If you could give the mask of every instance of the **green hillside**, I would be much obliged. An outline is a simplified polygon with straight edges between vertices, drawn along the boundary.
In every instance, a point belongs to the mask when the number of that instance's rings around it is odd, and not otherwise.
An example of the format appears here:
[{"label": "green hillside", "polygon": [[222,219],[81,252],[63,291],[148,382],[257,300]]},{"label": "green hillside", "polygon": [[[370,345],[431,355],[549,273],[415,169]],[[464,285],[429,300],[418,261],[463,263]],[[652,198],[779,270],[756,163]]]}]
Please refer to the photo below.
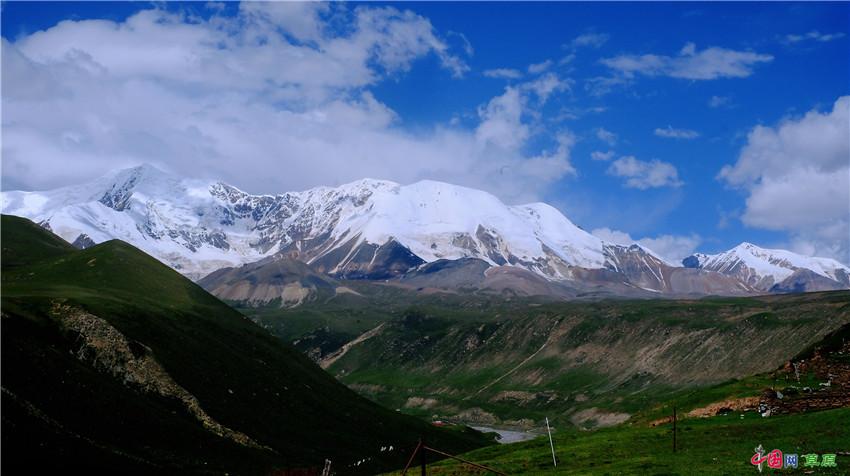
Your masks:
[{"label": "green hillside", "polygon": [[411,447],[421,435],[456,452],[488,444],[479,433],[461,430],[443,430],[384,408],[356,395],[294,350],[171,269],[124,242],[110,241],[78,252],[25,219],[2,216],[2,340],[3,470],[25,467],[34,472],[57,468],[148,474],[152,472],[265,474],[274,469],[322,466],[327,457],[339,473],[369,473],[402,465],[405,457],[399,449]]},{"label": "green hillside", "polygon": [[[553,446],[544,435],[531,441],[480,449],[461,456],[468,461],[473,461],[512,475],[565,474],[598,475],[620,474],[625,475],[723,475],[756,474],[757,470],[749,461],[760,444],[766,454],[777,448],[785,454],[797,454],[800,474],[848,474],[850,465],[850,325],[845,325],[793,358],[792,364],[770,372],[705,388],[694,389],[657,405],[651,405],[639,411],[626,423],[610,428],[588,430],[562,425],[555,427]],[[469,467],[454,461],[445,461],[431,465],[429,475],[472,475]],[[762,470],[767,474],[787,474],[795,468],[771,469],[765,464]],[[820,466],[815,467],[803,462],[803,455],[817,454]],[[677,418],[674,452],[672,416],[675,407]],[[558,464],[553,464],[552,447]],[[823,456],[832,455],[834,462]]]},{"label": "green hillside", "polygon": [[[549,441],[545,436],[529,441],[486,448],[461,455],[465,459],[514,475],[546,475],[551,474],[582,475],[742,475],[760,473],[749,463],[756,446],[761,445],[768,452],[779,448],[783,453],[804,454],[836,454],[836,467],[805,468],[800,461],[798,469],[772,470],[765,465],[763,474],[847,474],[850,469],[850,435],[847,431],[847,424],[850,420],[850,408],[842,408],[820,412],[765,418],[755,413],[727,415],[704,419],[693,419],[680,422],[677,432],[677,452],[672,452],[672,426],[668,424],[662,426],[626,425],[590,431],[562,428],[553,437],[559,466],[554,467]],[[485,473],[453,461],[445,461],[427,468],[431,475],[456,476]]]},{"label": "green hillside", "polygon": [[[539,426],[545,415],[561,424],[589,427],[617,423],[656,403],[730,381],[772,371],[831,332],[850,322],[850,291],[744,298],[710,298],[695,300],[627,300],[552,302],[517,299],[487,299],[458,295],[384,297],[347,308],[332,300],[291,309],[244,309],[257,322],[318,360],[323,360],[332,374],[353,388],[388,407],[421,416],[507,426]],[[330,358],[340,346],[373,329],[378,329],[338,357]],[[738,393],[758,393],[765,383],[740,387]]]}]

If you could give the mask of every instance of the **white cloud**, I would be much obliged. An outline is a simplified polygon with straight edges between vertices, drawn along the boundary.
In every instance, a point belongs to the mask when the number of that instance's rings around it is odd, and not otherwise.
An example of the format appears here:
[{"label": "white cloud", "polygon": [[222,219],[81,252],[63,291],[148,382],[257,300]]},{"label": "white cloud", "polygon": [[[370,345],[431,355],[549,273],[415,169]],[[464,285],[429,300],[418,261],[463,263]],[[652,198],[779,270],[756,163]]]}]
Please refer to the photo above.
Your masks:
[{"label": "white cloud", "polygon": [[703,242],[701,238],[698,234],[684,235],[662,235],[655,237],[645,237],[638,240],[633,239],[629,234],[618,230],[614,230],[607,228],[598,228],[591,232],[594,236],[611,243],[627,246],[636,243],[649,250],[661,257],[671,264],[681,265],[682,259],[693,254],[698,246]]},{"label": "white cloud", "polygon": [[523,165],[527,174],[539,176],[541,179],[545,179],[553,174],[560,176],[575,175],[576,171],[570,162],[570,156],[572,149],[576,142],[576,136],[568,131],[563,131],[555,137],[557,145],[554,151],[544,151],[540,155],[525,161]]},{"label": "white cloud", "polygon": [[507,68],[499,68],[486,70],[483,73],[484,76],[492,78],[507,79],[517,79],[522,77],[524,75],[519,70]]},{"label": "white cloud", "polygon": [[617,135],[614,133],[603,128],[597,128],[595,132],[598,139],[610,145],[614,145],[617,141]]},{"label": "white cloud", "polygon": [[678,187],[684,184],[679,180],[677,168],[669,163],[654,159],[650,161],[642,161],[637,159],[633,156],[626,156],[618,159],[612,163],[607,172],[608,174],[619,177],[626,178],[625,185],[630,188],[635,188],[643,190],[651,188],[668,187]]},{"label": "white cloud", "polygon": [[437,125],[412,133],[400,127],[403,119],[369,91],[374,85],[410,70],[419,58],[434,57],[450,75],[459,76],[469,68],[449,47],[427,19],[408,11],[370,5],[245,3],[237,16],[201,19],[154,8],[136,13],[121,23],[107,20],[67,21],[12,42],[2,39],[3,107],[3,183],[39,190],[83,181],[115,168],[150,162],[190,177],[200,173],[227,181],[252,192],[277,192],[341,183],[369,176],[407,183],[427,177],[489,190],[510,201],[537,200],[547,185],[572,172],[568,142],[560,134],[552,138],[560,147],[549,155],[525,152],[530,136],[543,133],[536,125],[539,105],[550,95],[569,86],[565,79],[541,77],[541,82],[508,89],[482,107],[470,126]]},{"label": "white cloud", "polygon": [[591,154],[591,159],[599,161],[607,161],[611,159],[615,156],[615,152],[613,151],[601,152],[603,151],[593,151]]},{"label": "white cloud", "polygon": [[708,102],[709,107],[713,108],[730,107],[732,103],[731,102],[731,98],[724,96],[712,96]]},{"label": "white cloud", "polygon": [[599,48],[608,41],[609,35],[602,33],[587,33],[578,36],[570,42],[569,46],[573,48],[586,47]]},{"label": "white cloud", "polygon": [[503,149],[512,150],[518,149],[525,142],[529,135],[529,129],[522,120],[525,98],[517,87],[508,87],[503,95],[494,98],[486,105],[479,108],[479,115],[482,120],[476,131],[478,142],[484,144],[491,143]]},{"label": "white cloud", "polygon": [[741,220],[749,226],[789,232],[792,242],[797,249],[838,259],[846,263],[850,261],[850,118],[850,96],[843,96],[836,101],[831,111],[823,112],[812,110],[802,117],[785,119],[775,127],[757,126],[751,130],[736,163],[722,168],[718,177],[731,186],[742,189],[749,193]]},{"label": "white cloud", "polygon": [[591,230],[591,234],[604,241],[614,244],[628,246],[637,242],[627,233],[618,230],[614,230],[606,227]]},{"label": "white cloud", "polygon": [[321,16],[330,10],[329,4],[301,2],[279,2],[267,5],[254,2],[243,2],[239,4],[239,12],[245,20],[266,31],[280,28],[298,40],[318,42],[322,39],[325,26]]},{"label": "white cloud", "polygon": [[786,43],[791,44],[807,41],[827,42],[842,38],[847,35],[843,32],[839,32],[827,34],[821,33],[816,30],[814,30],[804,34],[788,34],[784,39]]},{"label": "white cloud", "polygon": [[525,90],[531,91],[535,93],[539,99],[541,103],[545,103],[552,93],[565,91],[569,91],[571,87],[571,81],[567,79],[562,79],[557,74],[549,72],[533,80],[522,84],[521,87]]},{"label": "white cloud", "polygon": [[549,69],[553,64],[553,60],[546,60],[542,62],[529,65],[527,69],[529,73],[534,74],[538,74],[543,72]]},{"label": "white cloud", "polygon": [[710,47],[698,52],[694,43],[687,43],[676,56],[668,56],[651,54],[637,55],[622,55],[610,58],[602,59],[601,63],[616,71],[627,78],[631,78],[638,74],[649,76],[665,76],[695,80],[710,80],[720,78],[738,78],[750,76],[753,72],[753,68],[758,64],[772,61],[773,56],[747,51],[739,51],[716,47]]},{"label": "white cloud", "polygon": [[657,128],[654,130],[654,134],[660,137],[678,139],[695,139],[701,135],[696,131],[688,129],[676,129],[669,126],[665,128]]}]

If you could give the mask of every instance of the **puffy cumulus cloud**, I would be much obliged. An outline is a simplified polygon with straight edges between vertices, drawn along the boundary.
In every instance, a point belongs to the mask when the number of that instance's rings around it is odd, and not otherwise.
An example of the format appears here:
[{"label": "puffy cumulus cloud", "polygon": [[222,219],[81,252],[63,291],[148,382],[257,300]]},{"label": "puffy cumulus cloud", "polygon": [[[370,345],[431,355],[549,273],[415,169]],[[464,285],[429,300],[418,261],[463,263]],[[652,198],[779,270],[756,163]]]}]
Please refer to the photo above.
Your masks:
[{"label": "puffy cumulus cloud", "polygon": [[747,77],[751,75],[756,64],[773,61],[773,56],[766,54],[761,54],[749,51],[739,51],[717,47],[711,47],[698,51],[694,43],[687,43],[676,56],[669,56],[652,54],[636,55],[620,55],[615,57],[602,59],[601,63],[617,72],[626,78],[632,78],[637,74],[648,76],[665,76],[695,80],[709,80],[721,78],[736,78]]},{"label": "puffy cumulus cloud", "polygon": [[502,79],[518,79],[522,77],[523,73],[518,70],[514,69],[506,68],[498,68],[486,70],[482,73],[485,77]]},{"label": "puffy cumulus cloud", "polygon": [[654,134],[660,137],[678,139],[695,139],[701,135],[696,131],[688,129],[679,129],[669,126],[665,128],[657,128],[654,130]]},{"label": "puffy cumulus cloud", "polygon": [[479,144],[492,144],[504,150],[516,150],[526,141],[529,135],[529,127],[523,122],[522,117],[526,101],[526,97],[522,95],[519,88],[509,86],[502,95],[494,98],[484,106],[480,107],[478,113],[482,121],[476,130],[476,138]]},{"label": "puffy cumulus cloud", "polygon": [[608,242],[627,246],[636,243],[649,250],[669,263],[676,265],[681,265],[682,259],[693,254],[702,241],[701,237],[697,234],[683,235],[662,235],[655,237],[646,237],[635,240],[627,233],[621,231],[608,228],[593,229],[592,234],[601,239]]},{"label": "puffy cumulus cloud", "polygon": [[718,177],[729,185],[747,191],[746,207],[740,219],[748,226],[789,232],[792,247],[801,252],[832,257],[846,263],[850,262],[850,142],[850,95],[837,99],[830,111],[820,112],[814,109],[801,117],[785,119],[775,126],[757,126],[750,131],[736,163],[722,168]]},{"label": "puffy cumulus cloud", "polygon": [[679,180],[678,172],[675,166],[669,163],[654,159],[650,161],[642,161],[637,159],[633,156],[624,156],[614,161],[607,170],[608,174],[626,179],[625,185],[630,188],[636,188],[641,190],[645,190],[650,188],[671,187],[678,187],[684,184]]},{"label": "puffy cumulus cloud", "polygon": [[508,200],[533,200],[547,185],[572,172],[568,154],[571,142],[556,134],[550,139],[559,146],[547,155],[527,151],[532,128],[537,135],[535,107],[569,83],[557,77],[511,88],[481,107],[474,124],[463,127],[440,123],[414,133],[401,128],[403,118],[373,95],[369,89],[387,78],[406,73],[420,57],[432,56],[450,75],[460,76],[470,69],[425,18],[407,10],[361,5],[274,2],[241,4],[236,16],[212,15],[208,20],[153,8],[141,11],[121,22],[105,20],[65,21],[12,42],[2,39],[3,100],[3,184],[40,190],[82,181],[110,170],[147,161],[187,176],[205,175],[220,178],[253,192],[279,192],[321,185],[333,185],[369,176],[407,183],[428,177],[493,191]]}]

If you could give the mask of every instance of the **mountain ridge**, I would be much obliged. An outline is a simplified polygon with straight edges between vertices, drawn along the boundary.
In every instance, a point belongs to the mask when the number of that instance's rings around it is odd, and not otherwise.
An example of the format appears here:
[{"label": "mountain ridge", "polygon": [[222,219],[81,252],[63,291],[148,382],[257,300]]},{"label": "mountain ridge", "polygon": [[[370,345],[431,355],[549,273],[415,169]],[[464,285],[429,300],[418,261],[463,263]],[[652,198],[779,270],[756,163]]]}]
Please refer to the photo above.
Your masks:
[{"label": "mountain ridge", "polygon": [[[785,250],[763,248],[748,242],[743,242],[732,249],[712,255],[697,253],[683,260],[683,266],[709,270],[737,277],[744,282],[760,290],[782,289],[794,281],[801,279],[800,271],[807,270],[812,274],[806,281],[820,280],[815,275],[832,281],[838,286],[831,289],[840,289],[850,287],[850,268],[833,259],[816,257],[807,257]],[[829,289],[826,283],[819,288],[824,291]]]},{"label": "mountain ridge", "polygon": [[221,269],[238,267],[279,255],[302,261],[321,273],[342,279],[395,279],[437,260],[480,259],[493,268],[505,266],[529,271],[551,282],[571,284],[620,282],[652,292],[679,294],[743,294],[784,289],[781,281],[798,269],[808,269],[823,278],[802,279],[794,288],[809,290],[850,286],[850,268],[836,262],[826,267],[826,258],[807,258],[782,250],[775,250],[791,263],[813,262],[813,269],[800,265],[769,282],[709,261],[719,255],[695,255],[680,267],[637,243],[627,246],[609,243],[581,229],[552,206],[540,202],[509,206],[487,192],[430,180],[404,185],[385,180],[363,179],[336,187],[319,186],[302,192],[287,192],[276,195],[253,195],[220,181],[179,178],[148,165],[112,172],[89,183],[41,192],[3,191],[3,212],[28,217],[81,247],[115,238],[130,242],[194,280]]}]

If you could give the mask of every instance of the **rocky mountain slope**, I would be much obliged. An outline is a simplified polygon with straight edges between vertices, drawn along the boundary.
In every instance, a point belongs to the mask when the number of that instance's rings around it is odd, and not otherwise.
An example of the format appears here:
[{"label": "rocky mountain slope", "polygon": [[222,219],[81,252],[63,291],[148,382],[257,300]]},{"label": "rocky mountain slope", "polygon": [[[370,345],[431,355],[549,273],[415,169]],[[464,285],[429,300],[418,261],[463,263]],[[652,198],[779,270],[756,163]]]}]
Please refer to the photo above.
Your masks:
[{"label": "rocky mountain slope", "polygon": [[[87,184],[43,192],[3,192],[3,212],[30,218],[80,247],[117,238],[133,244],[194,280],[218,270],[281,256],[308,264],[313,271],[340,279],[383,280],[406,277],[426,265],[445,260],[474,259],[492,269],[509,268],[495,273],[501,277],[502,288],[510,284],[507,276],[518,275],[526,282],[524,271],[579,292],[602,289],[612,294],[635,295],[660,292],[667,295],[746,294],[773,289],[760,279],[707,263],[686,267],[669,264],[645,247],[610,244],[582,230],[551,206],[542,203],[508,206],[486,192],[428,180],[404,186],[386,181],[366,179],[336,187],[322,187],[277,195],[250,195],[222,182],[186,179],[167,174],[151,166],[145,165],[112,173]],[[850,268],[837,266],[834,273],[823,275],[821,266],[810,270],[844,288]],[[775,290],[831,286],[799,274],[794,282]]]},{"label": "rocky mountain slope", "polygon": [[33,223],[17,217],[2,216],[2,340],[3,472],[13,474],[63,472],[101,474],[274,474],[290,468],[321,468],[329,457],[337,474],[373,474],[404,465],[406,456],[399,449],[413,447],[421,434],[454,452],[487,444],[487,440],[475,432],[443,430],[377,405],[353,393],[291,347],[271,335],[181,275],[126,243],[110,241],[79,251]]},{"label": "rocky mountain slope", "polygon": [[236,268],[224,268],[217,270],[198,281],[200,285],[224,301],[237,302],[242,305],[253,306],[276,304],[283,307],[297,306],[324,297],[328,297],[347,290],[335,280],[323,274],[316,272],[303,262],[278,255]]}]

